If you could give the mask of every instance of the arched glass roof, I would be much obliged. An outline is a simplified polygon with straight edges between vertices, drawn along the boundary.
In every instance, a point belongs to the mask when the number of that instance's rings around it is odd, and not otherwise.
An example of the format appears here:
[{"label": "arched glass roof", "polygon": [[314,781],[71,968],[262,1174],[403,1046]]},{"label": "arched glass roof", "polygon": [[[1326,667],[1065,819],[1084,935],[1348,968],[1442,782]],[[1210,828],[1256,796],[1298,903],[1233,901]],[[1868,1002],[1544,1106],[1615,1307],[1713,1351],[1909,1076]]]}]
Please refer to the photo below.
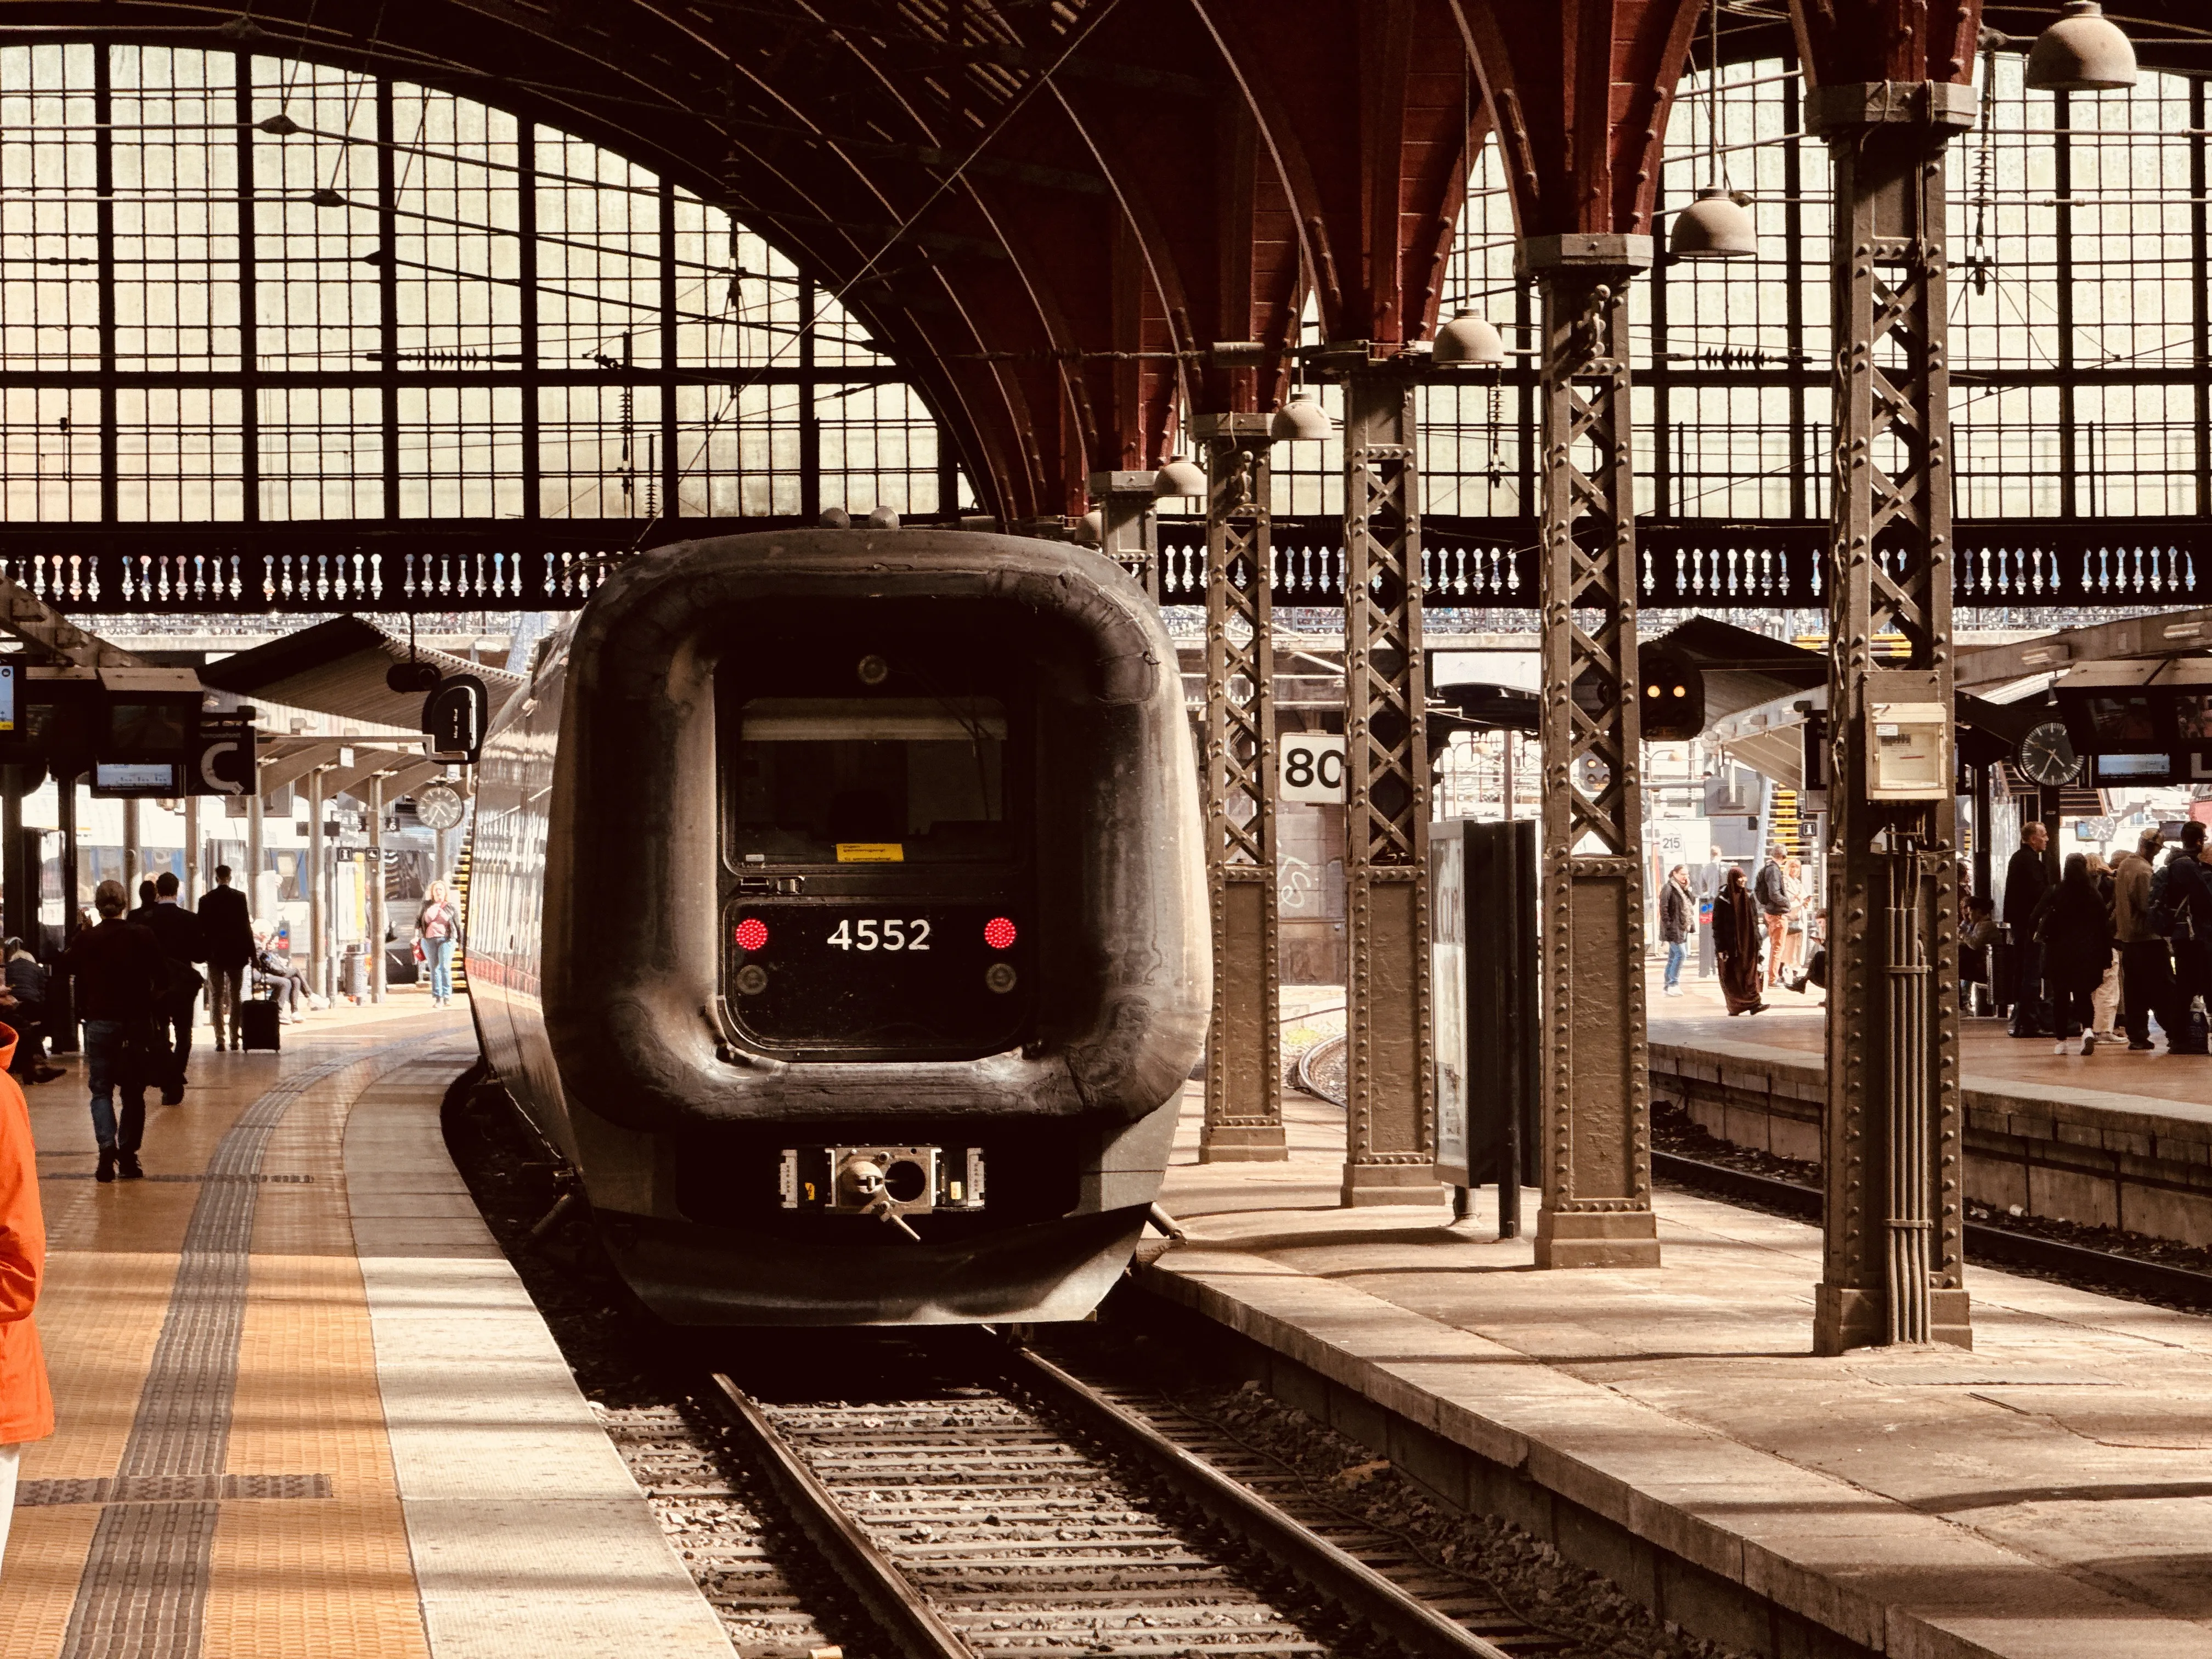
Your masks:
[{"label": "arched glass roof", "polygon": [[402,82],[250,53],[88,43],[0,46],[0,498],[13,525],[438,520],[605,521],[611,543],[667,517],[812,516],[824,507],[951,514],[964,499],[956,465],[923,402],[832,298],[725,211],[598,146],[471,100]]},{"label": "arched glass roof", "polygon": [[[2207,430],[2206,108],[2202,81],[2148,70],[2133,93],[2071,96],[2026,90],[2021,56],[1990,52],[1978,67],[1984,121],[1948,147],[1950,305],[1958,515],[1968,520],[2079,520],[2185,518],[2212,512]],[[1821,520],[1828,511],[1831,354],[1828,163],[1824,144],[1802,130],[1802,78],[1793,62],[1774,59],[1724,67],[1717,99],[1705,71],[1686,76],[1669,131],[1659,207],[1680,209],[1705,181],[1706,125],[1717,107],[1726,182],[1751,194],[1760,250],[1753,259],[1662,264],[1632,288],[1638,511],[1660,522]],[[1463,381],[1423,389],[1425,495],[1430,514],[1504,520],[1533,517],[1534,369],[1524,356],[1491,384]],[[1508,345],[1534,347],[1537,295],[1512,272],[1515,226],[1495,139],[1480,153],[1452,253],[1443,313],[1469,305],[1506,328]],[[1285,515],[1328,517],[1342,512],[1341,446],[1331,441],[1278,452],[1276,508]]]}]

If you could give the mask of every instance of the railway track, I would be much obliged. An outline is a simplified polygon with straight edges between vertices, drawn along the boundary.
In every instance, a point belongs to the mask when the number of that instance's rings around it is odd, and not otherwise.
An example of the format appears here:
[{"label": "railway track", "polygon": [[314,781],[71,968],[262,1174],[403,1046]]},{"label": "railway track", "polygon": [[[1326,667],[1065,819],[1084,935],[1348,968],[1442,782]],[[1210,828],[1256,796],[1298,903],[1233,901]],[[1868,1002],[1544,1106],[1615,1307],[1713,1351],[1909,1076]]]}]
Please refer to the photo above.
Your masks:
[{"label": "railway track", "polygon": [[[2212,1309],[2212,1274],[1971,1221],[1965,1224],[1965,1243],[1969,1261],[2046,1273],[2074,1282],[2099,1285],[2184,1306]],[[1817,1223],[1821,1218],[1824,1200],[1820,1189],[1796,1182],[1655,1149],[1651,1154],[1653,1173],[1713,1195],[1765,1206]]]},{"label": "railway track", "polygon": [[1462,1659],[1523,1659],[1579,1652],[1573,1643],[1526,1623],[1473,1583],[1322,1500],[1294,1470],[1152,1398],[1103,1389],[1013,1345],[982,1345],[977,1382],[934,1385],[908,1399],[777,1404],[753,1397],[724,1375],[714,1378],[739,1453],[759,1472],[882,1633],[885,1652],[915,1659],[1068,1659],[1068,1656],[1270,1655],[1309,1657],[1399,1651]]}]

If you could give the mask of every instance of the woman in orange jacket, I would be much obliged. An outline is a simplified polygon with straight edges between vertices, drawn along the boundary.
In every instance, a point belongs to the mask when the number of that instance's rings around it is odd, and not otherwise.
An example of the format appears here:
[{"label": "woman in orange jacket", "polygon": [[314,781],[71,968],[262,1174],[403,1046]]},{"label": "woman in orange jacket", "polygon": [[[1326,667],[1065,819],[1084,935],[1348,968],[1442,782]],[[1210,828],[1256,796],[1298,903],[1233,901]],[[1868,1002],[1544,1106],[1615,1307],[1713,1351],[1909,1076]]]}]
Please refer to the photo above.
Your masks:
[{"label": "woman in orange jacket", "polygon": [[54,1427],[54,1413],[33,1310],[43,1277],[46,1244],[33,1148],[25,1097],[14,1080],[4,1073],[15,1047],[12,1033],[0,1047],[0,1558],[4,1556],[21,1443],[49,1436]]}]

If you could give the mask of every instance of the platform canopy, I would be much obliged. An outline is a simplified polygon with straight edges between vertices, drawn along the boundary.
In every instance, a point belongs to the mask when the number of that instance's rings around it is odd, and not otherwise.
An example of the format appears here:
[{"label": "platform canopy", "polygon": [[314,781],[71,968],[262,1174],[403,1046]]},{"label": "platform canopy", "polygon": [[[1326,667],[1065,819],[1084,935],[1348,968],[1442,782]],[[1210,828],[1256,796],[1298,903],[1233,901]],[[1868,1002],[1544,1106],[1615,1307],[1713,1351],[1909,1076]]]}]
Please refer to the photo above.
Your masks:
[{"label": "platform canopy", "polygon": [[524,684],[521,676],[449,653],[412,646],[358,616],[344,615],[211,664],[201,672],[204,684],[219,690],[405,732],[421,731],[424,693],[394,691],[385,678],[393,665],[411,660],[432,665],[445,677],[471,673],[484,682],[494,710]]}]

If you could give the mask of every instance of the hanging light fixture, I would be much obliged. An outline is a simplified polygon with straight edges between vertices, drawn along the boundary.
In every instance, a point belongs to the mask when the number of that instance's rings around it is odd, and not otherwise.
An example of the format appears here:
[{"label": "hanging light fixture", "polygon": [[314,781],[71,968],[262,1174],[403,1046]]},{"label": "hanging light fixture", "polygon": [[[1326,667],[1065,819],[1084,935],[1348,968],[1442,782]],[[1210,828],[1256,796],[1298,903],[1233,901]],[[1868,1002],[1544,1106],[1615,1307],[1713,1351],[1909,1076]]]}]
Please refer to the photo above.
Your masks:
[{"label": "hanging light fixture", "polygon": [[1271,418],[1269,431],[1270,439],[1279,441],[1315,441],[1328,440],[1335,432],[1335,422],[1310,392],[1302,389],[1295,391]]},{"label": "hanging light fixture", "polygon": [[1091,548],[1103,546],[1104,530],[1104,516],[1101,509],[1093,508],[1083,515],[1077,522],[1073,532],[1073,539],[1077,544]]},{"label": "hanging light fixture", "polygon": [[1707,181],[1693,203],[1676,215],[1669,239],[1669,252],[1674,258],[1692,260],[1747,257],[1756,252],[1756,234],[1752,217],[1726,184],[1720,157],[1720,127],[1723,108],[1720,86],[1718,0],[1710,0],[1710,29]]},{"label": "hanging light fixture", "polygon": [[1205,471],[1178,452],[1171,455],[1154,475],[1153,495],[1157,498],[1202,496],[1207,492],[1207,479]]},{"label": "hanging light fixture", "polygon": [[1502,337],[1498,328],[1473,309],[1462,308],[1436,331],[1431,359],[1434,363],[1487,368],[1502,368],[1506,362]]},{"label": "hanging light fixture", "polygon": [[2132,88],[2137,81],[2137,65],[2133,46],[2123,31],[2105,16],[2099,0],[2067,0],[2062,16],[2045,27],[2033,43],[2026,65],[2025,83],[2029,89],[2058,91],[2097,91]]},{"label": "hanging light fixture", "polygon": [[878,505],[870,510],[866,521],[867,528],[879,530],[896,530],[901,527],[901,517],[895,509],[886,505]]}]

